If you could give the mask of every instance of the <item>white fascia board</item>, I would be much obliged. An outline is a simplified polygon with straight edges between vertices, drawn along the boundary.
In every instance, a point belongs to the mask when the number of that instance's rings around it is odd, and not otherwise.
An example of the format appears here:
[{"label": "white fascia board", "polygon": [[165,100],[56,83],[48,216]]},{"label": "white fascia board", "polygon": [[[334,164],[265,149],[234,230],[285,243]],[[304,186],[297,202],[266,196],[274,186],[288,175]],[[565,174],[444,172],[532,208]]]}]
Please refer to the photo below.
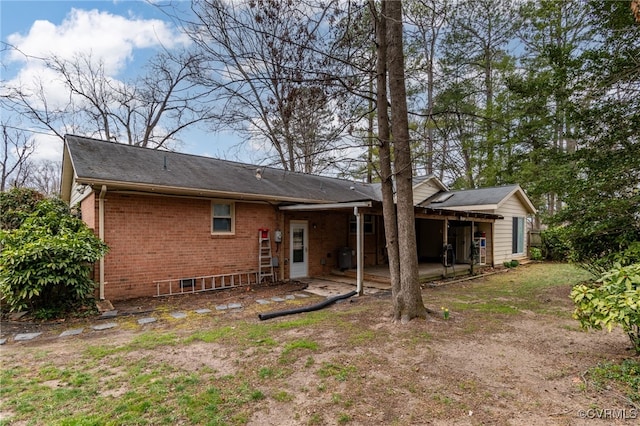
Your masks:
[{"label": "white fascia board", "polygon": [[371,207],[372,203],[369,201],[363,201],[361,202],[330,203],[326,204],[300,204],[285,206],[280,206],[278,210],[289,211],[309,211],[326,210],[347,209],[351,209],[355,207],[364,208]]}]

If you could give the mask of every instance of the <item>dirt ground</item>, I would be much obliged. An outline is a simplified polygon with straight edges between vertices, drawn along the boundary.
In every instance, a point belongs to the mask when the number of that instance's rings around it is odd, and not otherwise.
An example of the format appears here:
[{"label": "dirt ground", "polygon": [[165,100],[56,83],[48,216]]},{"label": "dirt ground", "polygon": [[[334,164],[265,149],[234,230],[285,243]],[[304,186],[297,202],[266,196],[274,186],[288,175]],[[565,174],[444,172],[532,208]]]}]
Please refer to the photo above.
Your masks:
[{"label": "dirt ground", "polygon": [[[288,374],[258,384],[268,396],[284,390],[293,397],[287,400],[265,399],[252,405],[248,425],[348,424],[369,425],[587,425],[640,424],[635,407],[615,389],[596,390],[586,371],[602,361],[618,361],[634,356],[622,331],[585,333],[569,316],[572,306],[568,298],[569,286],[556,286],[535,295],[539,312],[520,308],[514,313],[488,313],[475,310],[452,310],[449,320],[438,314],[403,325],[392,323],[390,315],[390,296],[385,293],[354,298],[325,308],[336,320],[324,320],[309,326],[274,328],[272,336],[278,342],[311,340],[319,345],[316,350],[299,351],[286,367]],[[262,366],[282,367],[283,347],[266,350],[229,343],[193,341],[186,346],[134,351],[127,354],[130,359],[150,357],[159,362],[180,363],[184,369],[215,371],[218,376],[258,370]],[[248,307],[240,311],[217,315],[216,326],[233,324],[239,321],[261,324],[256,314],[262,307],[249,303],[257,299],[301,291],[304,284],[291,283],[284,287],[270,287],[186,296],[169,299],[145,299],[113,305],[124,315],[120,320],[126,322],[126,316],[207,307],[226,302],[239,302]],[[87,344],[118,344],[132,339],[142,331],[133,326],[65,339],[54,338],[60,330],[71,327],[69,323],[38,325],[4,321],[2,333],[45,330],[45,337],[32,342],[7,344],[0,348],[1,358],[12,359],[30,348],[37,348],[65,359]],[[479,281],[425,289],[424,296],[428,307],[440,313],[440,303],[453,303],[483,283]],[[171,321],[160,321],[152,326],[154,330],[170,329],[186,335],[196,328],[212,327],[204,318],[182,327]],[[321,366],[341,366],[345,372],[344,381],[318,376]],[[597,417],[597,409],[625,410],[627,419]],[[302,316],[288,316],[268,321],[275,324]],[[309,303],[322,300],[312,296]]]}]

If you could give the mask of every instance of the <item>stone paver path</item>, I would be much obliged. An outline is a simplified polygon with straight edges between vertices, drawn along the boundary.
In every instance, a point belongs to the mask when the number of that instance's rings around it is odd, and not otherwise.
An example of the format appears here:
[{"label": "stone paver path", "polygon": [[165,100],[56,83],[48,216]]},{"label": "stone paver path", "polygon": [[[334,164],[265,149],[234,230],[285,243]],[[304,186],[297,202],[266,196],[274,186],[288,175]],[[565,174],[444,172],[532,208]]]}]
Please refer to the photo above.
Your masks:
[{"label": "stone paver path", "polygon": [[84,328],[77,328],[73,329],[70,329],[63,332],[58,336],[60,337],[64,337],[77,335],[81,334],[84,330]]},{"label": "stone paver path", "polygon": [[[281,297],[276,296],[269,299],[258,299],[254,302],[261,305],[273,304],[274,302],[279,303],[300,298],[306,298],[310,297],[308,294],[300,293],[285,295]],[[15,342],[28,341],[35,339],[43,334],[42,332],[35,332],[33,333],[19,333],[14,335],[12,340]],[[119,323],[113,322],[101,322],[89,327],[95,331],[101,331],[111,329],[117,327]],[[238,310],[243,308],[242,303],[229,303],[218,305],[214,308],[218,311],[223,311]],[[83,333],[86,328],[72,328],[64,331],[56,337],[60,338],[79,335]],[[98,320],[116,318],[118,315],[118,310],[114,309],[103,313],[97,318]],[[156,322],[158,318],[152,317],[145,317],[137,320],[137,323],[142,326]],[[185,312],[180,311],[170,312],[170,316],[176,319],[184,319],[189,315]],[[193,312],[201,315],[211,313],[212,309],[203,308],[194,310]],[[6,344],[9,340],[7,337],[0,339],[0,345]]]},{"label": "stone paver path", "polygon": [[26,341],[31,340],[41,335],[43,333],[41,332],[36,332],[32,333],[24,333],[16,334],[14,338],[15,341]]}]

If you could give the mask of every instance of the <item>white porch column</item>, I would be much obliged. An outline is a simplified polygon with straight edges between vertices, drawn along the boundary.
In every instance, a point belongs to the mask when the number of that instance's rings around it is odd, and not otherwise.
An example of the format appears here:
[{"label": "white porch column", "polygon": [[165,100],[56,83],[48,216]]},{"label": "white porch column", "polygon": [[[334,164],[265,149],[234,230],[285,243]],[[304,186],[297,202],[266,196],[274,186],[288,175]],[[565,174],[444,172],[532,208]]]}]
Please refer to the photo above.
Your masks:
[{"label": "white porch column", "polygon": [[[105,229],[104,220],[105,214],[104,201],[107,191],[107,185],[102,185],[100,194],[99,195],[99,237],[102,242],[106,241],[105,240]],[[105,270],[104,272],[105,263],[104,256],[100,257],[99,266],[100,269],[99,274],[99,296],[100,300],[105,300]]]},{"label": "white porch column", "polygon": [[356,254],[357,284],[356,282],[357,287],[356,290],[359,296],[363,295],[363,238],[362,225],[363,227],[362,215],[359,211],[357,205],[354,209],[354,214],[356,217]]}]

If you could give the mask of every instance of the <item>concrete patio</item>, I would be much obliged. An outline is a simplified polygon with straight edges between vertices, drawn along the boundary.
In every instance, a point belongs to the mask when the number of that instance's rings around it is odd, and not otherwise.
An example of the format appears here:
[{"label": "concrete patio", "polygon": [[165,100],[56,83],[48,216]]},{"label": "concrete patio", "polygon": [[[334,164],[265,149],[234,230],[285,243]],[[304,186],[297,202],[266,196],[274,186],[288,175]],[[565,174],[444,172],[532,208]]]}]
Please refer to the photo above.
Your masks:
[{"label": "concrete patio", "polygon": [[[350,269],[345,271],[334,270],[331,274],[318,277],[313,277],[300,280],[308,285],[306,291],[310,293],[328,297],[346,293],[355,289],[356,285],[356,269]],[[421,282],[427,282],[457,276],[469,275],[471,265],[467,264],[459,264],[452,267],[445,268],[441,263],[421,263],[419,266],[419,278]],[[363,285],[365,294],[372,294],[391,290],[389,269],[387,265],[381,265],[377,266],[364,268],[363,275]]]}]

